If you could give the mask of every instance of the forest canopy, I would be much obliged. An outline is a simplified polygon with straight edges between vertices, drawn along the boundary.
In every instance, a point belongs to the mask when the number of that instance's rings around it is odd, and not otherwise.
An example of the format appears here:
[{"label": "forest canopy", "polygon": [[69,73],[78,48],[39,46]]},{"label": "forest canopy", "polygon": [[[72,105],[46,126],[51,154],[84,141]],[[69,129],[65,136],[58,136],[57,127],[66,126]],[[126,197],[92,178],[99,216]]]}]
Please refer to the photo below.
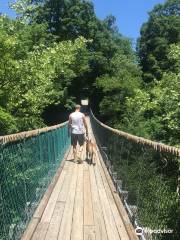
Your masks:
[{"label": "forest canopy", "polygon": [[[32,0],[19,0],[10,5],[17,12],[17,18],[13,20],[2,14],[0,18],[0,52],[1,56],[0,63],[0,135],[42,127],[48,123],[47,114],[52,115],[51,109],[55,108],[62,112],[66,110],[71,110],[75,102],[79,102],[81,98],[86,97],[90,99],[92,109],[100,119],[114,127],[137,135],[178,146],[178,137],[180,133],[180,106],[179,96],[180,88],[180,4],[179,0],[168,0],[163,4],[157,4],[149,14],[149,20],[141,26],[141,33],[137,45],[137,52],[133,50],[131,41],[120,33],[116,25],[116,18],[111,15],[102,20],[96,16],[92,2],[83,0]],[[61,118],[55,118],[49,123],[54,124],[60,122]]]}]

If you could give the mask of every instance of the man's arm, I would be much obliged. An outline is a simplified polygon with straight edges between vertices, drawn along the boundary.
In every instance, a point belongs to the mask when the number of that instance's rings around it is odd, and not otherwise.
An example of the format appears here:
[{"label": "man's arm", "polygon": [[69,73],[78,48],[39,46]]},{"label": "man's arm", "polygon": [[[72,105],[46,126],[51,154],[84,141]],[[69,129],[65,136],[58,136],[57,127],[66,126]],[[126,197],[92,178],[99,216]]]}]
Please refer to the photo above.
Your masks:
[{"label": "man's arm", "polygon": [[84,115],[83,117],[83,121],[86,131],[86,135],[88,135],[88,128],[87,123]]}]

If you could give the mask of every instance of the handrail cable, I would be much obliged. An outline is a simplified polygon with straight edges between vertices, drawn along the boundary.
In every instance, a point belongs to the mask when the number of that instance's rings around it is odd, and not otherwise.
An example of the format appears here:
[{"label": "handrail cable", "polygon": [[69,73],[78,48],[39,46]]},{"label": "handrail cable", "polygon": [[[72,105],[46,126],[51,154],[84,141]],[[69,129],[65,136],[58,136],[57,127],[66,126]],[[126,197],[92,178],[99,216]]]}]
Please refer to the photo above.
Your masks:
[{"label": "handrail cable", "polygon": [[48,127],[41,128],[33,130],[21,132],[13,134],[2,136],[0,136],[0,144],[4,144],[12,142],[14,142],[24,139],[37,136],[38,135],[42,133],[43,133],[55,130],[64,126],[67,124],[67,120],[66,122]]},{"label": "handrail cable", "polygon": [[135,142],[139,144],[146,145],[151,147],[155,150],[161,152],[168,152],[176,156],[180,157],[180,148],[175,147],[171,146],[158,142],[146,139],[145,138],[136,136],[120,130],[116,129],[113,128],[103,123],[95,117],[91,109],[91,113],[94,119],[103,127],[111,131],[116,134],[121,136],[127,139],[127,140]]}]

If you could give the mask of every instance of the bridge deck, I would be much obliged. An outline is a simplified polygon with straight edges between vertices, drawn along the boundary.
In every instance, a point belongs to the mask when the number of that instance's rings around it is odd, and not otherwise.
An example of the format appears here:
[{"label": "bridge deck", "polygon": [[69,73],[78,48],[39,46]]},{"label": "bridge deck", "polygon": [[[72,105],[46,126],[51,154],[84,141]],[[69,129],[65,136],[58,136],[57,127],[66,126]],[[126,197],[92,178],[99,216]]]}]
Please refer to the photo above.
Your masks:
[{"label": "bridge deck", "polygon": [[[124,209],[121,209],[124,217],[120,212],[114,198],[112,190],[110,186],[108,175],[103,166],[101,157],[97,154],[96,157],[96,165],[89,165],[86,161],[82,164],[74,163],[73,161],[72,148],[68,153],[60,174],[47,201],[42,200],[40,204],[43,210],[40,219],[34,215],[34,223],[30,223],[22,239],[31,240],[92,240],[118,240],[137,239],[132,235],[128,234],[128,227],[132,232],[132,227],[129,222]],[[85,148],[84,147],[83,155],[85,160]],[[46,201],[46,207],[42,207]],[[127,219],[125,224],[123,219]]]}]

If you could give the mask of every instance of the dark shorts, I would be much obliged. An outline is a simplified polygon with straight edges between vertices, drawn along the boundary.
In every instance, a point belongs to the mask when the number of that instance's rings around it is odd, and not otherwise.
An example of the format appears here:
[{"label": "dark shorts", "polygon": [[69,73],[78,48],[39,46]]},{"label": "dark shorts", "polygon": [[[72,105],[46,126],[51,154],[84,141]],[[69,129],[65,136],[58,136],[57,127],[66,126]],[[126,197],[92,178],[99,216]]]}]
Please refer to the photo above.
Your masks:
[{"label": "dark shorts", "polygon": [[71,134],[71,145],[76,146],[77,145],[77,141],[81,147],[84,143],[85,141],[85,135],[83,134]]}]

